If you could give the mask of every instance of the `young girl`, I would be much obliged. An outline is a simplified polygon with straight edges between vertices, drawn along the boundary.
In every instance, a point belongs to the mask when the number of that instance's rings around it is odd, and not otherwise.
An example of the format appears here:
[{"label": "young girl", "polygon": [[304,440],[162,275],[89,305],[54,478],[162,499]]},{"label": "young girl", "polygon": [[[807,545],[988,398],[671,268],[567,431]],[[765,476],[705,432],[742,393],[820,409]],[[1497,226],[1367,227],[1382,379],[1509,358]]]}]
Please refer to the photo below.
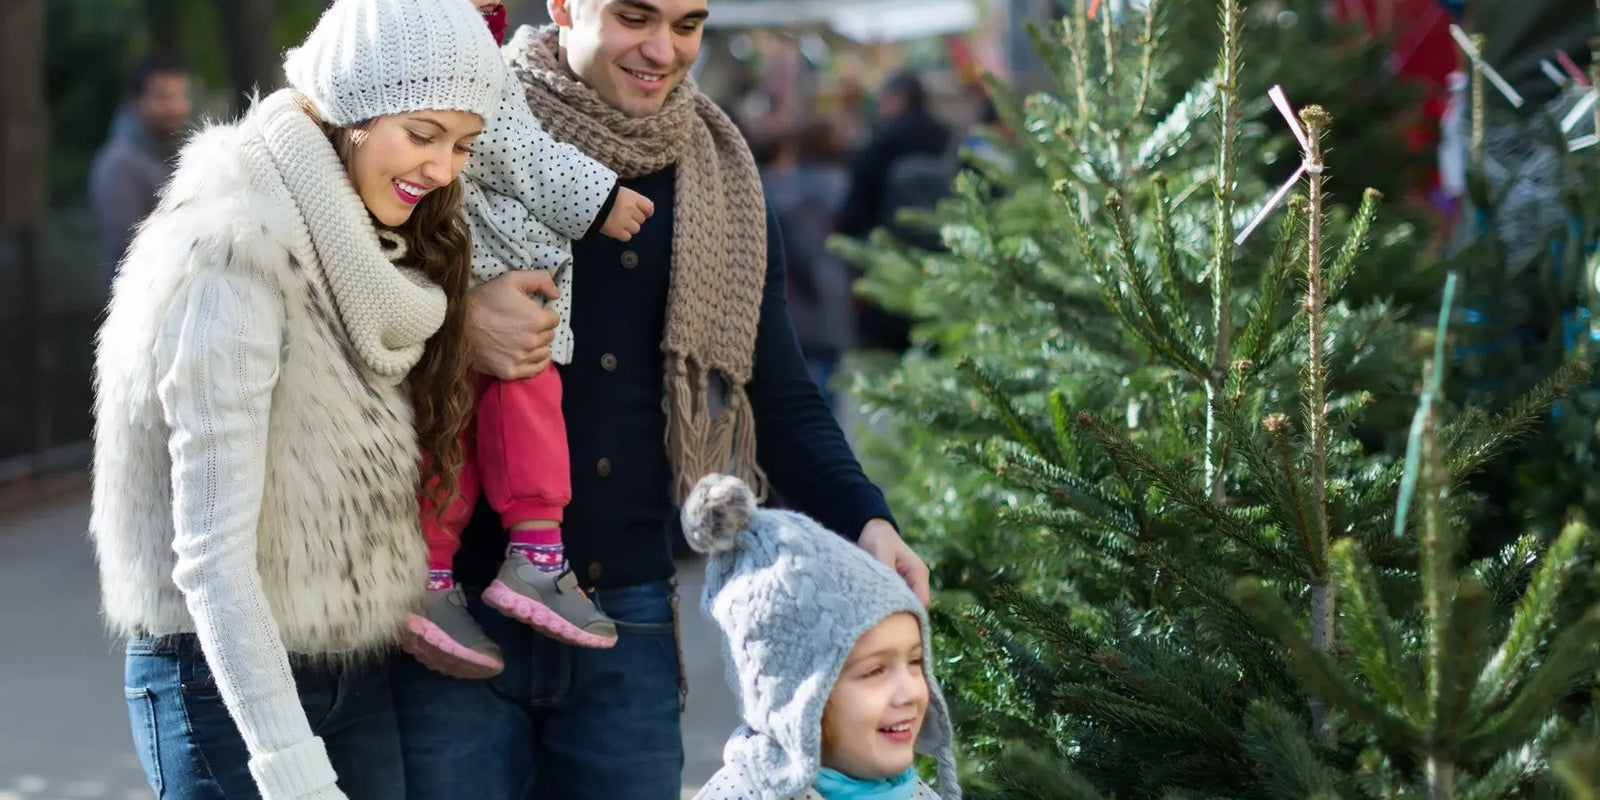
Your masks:
[{"label": "young girl", "polygon": [[[452,562],[480,494],[486,494],[510,536],[500,573],[481,595],[488,605],[557,639],[584,647],[607,648],[616,644],[616,626],[587,599],[566,564],[560,529],[564,509],[571,498],[570,468],[558,370],[548,367],[534,377],[512,383],[480,378],[477,415],[464,447],[466,457],[457,493],[441,514],[432,492],[425,492],[422,505],[430,568],[423,610],[411,616],[403,647],[431,669],[459,678],[488,678],[504,669],[501,654],[467,612],[463,594],[454,579]],[[569,363],[573,342],[567,318],[571,307],[571,241],[594,231],[627,242],[654,210],[650,200],[617,184],[617,174],[568,145],[554,142],[531,113],[515,75],[503,63],[496,66],[504,86],[494,120],[476,145],[467,173],[465,201],[473,237],[473,276],[483,282],[514,268],[551,270],[560,293],[552,305],[562,319],[551,348],[554,362]],[[504,36],[506,9],[498,0],[474,0],[496,43]]]},{"label": "young girl", "polygon": [[[736,478],[713,475],[699,482],[682,512],[685,534],[692,548],[709,555],[702,609],[721,626],[726,638],[725,663],[745,721],[724,747],[725,766],[699,791],[698,800],[960,800],[948,710],[928,665],[932,656],[926,611],[901,577],[852,544],[799,513],[757,510],[751,489]],[[939,787],[937,792],[918,780],[912,766],[917,752],[936,759]]]},{"label": "young girl", "polygon": [[158,206],[136,237],[120,270],[97,345],[93,508],[91,522],[108,624],[127,639],[125,692],[136,751],[151,786],[161,798],[263,798],[267,800],[391,800],[405,796],[401,748],[389,676],[390,653],[418,596],[427,557],[417,522],[418,452],[426,453],[432,479],[452,489],[471,402],[465,308],[471,261],[457,176],[501,93],[500,57],[467,0],[336,0],[283,66],[291,87],[262,98],[236,123],[211,125],[188,144]]}]

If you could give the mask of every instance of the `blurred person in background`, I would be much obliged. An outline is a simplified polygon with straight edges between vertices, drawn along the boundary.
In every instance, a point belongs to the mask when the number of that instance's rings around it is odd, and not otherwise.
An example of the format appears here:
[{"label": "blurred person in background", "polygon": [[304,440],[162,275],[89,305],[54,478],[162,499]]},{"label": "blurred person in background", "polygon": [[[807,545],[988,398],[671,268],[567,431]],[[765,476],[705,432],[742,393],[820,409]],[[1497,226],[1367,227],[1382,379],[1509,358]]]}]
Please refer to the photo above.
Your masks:
[{"label": "blurred person in background", "polygon": [[138,62],[127,80],[125,104],[114,115],[110,137],[93,158],[89,182],[89,198],[99,229],[101,244],[100,257],[107,270],[116,270],[138,225],[155,207],[159,192],[173,171],[176,152],[192,108],[188,67],[174,55],[157,52]]},{"label": "blurred person in background", "polygon": [[762,165],[761,172],[769,203],[780,224],[788,274],[789,310],[808,366],[830,409],[837,411],[836,397],[829,387],[843,354],[854,345],[854,321],[852,317],[851,277],[844,263],[827,251],[827,238],[835,229],[834,211],[843,202],[849,183],[835,122],[827,117],[804,119],[777,135],[768,160]]},{"label": "blurred person in background", "polygon": [[[896,211],[910,207],[929,208],[947,194],[958,165],[950,130],[930,113],[928,93],[921,75],[908,71],[891,76],[880,92],[877,130],[850,161],[850,187],[837,217],[837,232],[858,239],[867,237],[875,228],[883,227],[903,241],[923,249],[937,249],[940,243],[927,232],[904,227],[895,222]],[[910,346],[911,321],[869,302],[861,307],[857,329],[863,347],[902,352]]]}]

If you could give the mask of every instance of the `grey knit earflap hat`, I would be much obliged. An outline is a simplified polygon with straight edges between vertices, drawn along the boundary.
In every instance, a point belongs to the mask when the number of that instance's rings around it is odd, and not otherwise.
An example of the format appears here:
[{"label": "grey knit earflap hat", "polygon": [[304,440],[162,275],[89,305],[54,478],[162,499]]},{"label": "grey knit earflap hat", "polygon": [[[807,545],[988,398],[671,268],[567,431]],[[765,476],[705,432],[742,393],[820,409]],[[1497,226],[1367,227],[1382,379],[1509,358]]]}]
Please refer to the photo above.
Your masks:
[{"label": "grey knit earflap hat", "polygon": [[811,788],[821,767],[821,715],[846,660],[858,639],[888,617],[903,612],[915,615],[921,626],[929,704],[915,751],[937,760],[939,796],[945,800],[958,800],[961,796],[952,746],[953,735],[947,706],[930,667],[932,650],[928,614],[901,577],[855,545],[796,512],[757,509],[753,491],[739,478],[715,474],[699,481],[681,510],[683,526],[689,546],[709,556],[701,610],[720,626],[725,636],[724,655],[726,678],[738,696],[744,724],[732,735],[723,752],[726,763],[740,768],[761,790],[760,800],[786,800]]},{"label": "grey knit earflap hat", "polygon": [[487,121],[492,115],[504,81],[505,67],[487,24],[469,0],[334,0],[302,44],[287,53],[284,68],[290,86],[310,99],[324,121],[337,126],[351,125],[385,115],[428,110],[472,112]]}]

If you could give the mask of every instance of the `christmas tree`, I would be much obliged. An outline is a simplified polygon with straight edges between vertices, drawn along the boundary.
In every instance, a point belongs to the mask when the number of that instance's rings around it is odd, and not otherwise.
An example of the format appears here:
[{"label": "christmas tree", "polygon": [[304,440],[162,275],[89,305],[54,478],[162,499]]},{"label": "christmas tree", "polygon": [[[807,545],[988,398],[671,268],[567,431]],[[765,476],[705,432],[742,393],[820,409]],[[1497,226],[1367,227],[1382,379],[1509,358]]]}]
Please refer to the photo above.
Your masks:
[{"label": "christmas tree", "polygon": [[[1462,113],[1448,161],[1459,165],[1465,201],[1454,238],[1457,247],[1445,265],[1463,274],[1470,289],[1458,320],[1457,383],[1451,394],[1460,400],[1493,408],[1533,386],[1565,359],[1594,360],[1596,331],[1593,309],[1596,246],[1600,229],[1600,160],[1594,157],[1597,105],[1595,88],[1554,71],[1566,84],[1552,100],[1535,106],[1489,69],[1478,69],[1459,94]],[[1514,455],[1473,479],[1472,486],[1489,497],[1496,514],[1478,522],[1486,530],[1514,524],[1553,538],[1572,507],[1588,508],[1600,502],[1600,450],[1597,445],[1600,397],[1587,390],[1559,404],[1538,435],[1522,443]],[[1497,32],[1489,31],[1466,43],[1473,60]],[[1480,535],[1478,544],[1493,544],[1496,537]],[[1573,8],[1574,16],[1593,10]]]},{"label": "christmas tree", "polygon": [[[1540,797],[1588,786],[1595,724],[1581,703],[1559,703],[1594,673],[1599,616],[1589,609],[1583,569],[1593,556],[1587,527],[1575,522],[1548,548],[1524,536],[1490,559],[1463,563],[1461,521],[1481,511],[1461,483],[1529,430],[1586,373],[1581,363],[1566,365],[1498,414],[1457,408],[1444,393],[1446,326],[1425,340],[1387,303],[1345,300],[1354,275],[1409,242],[1372,238],[1379,197],[1369,192],[1352,214],[1329,204],[1328,112],[1273,99],[1301,151],[1296,180],[1276,191],[1243,166],[1271,144],[1265,131],[1245,135],[1239,0],[1224,0],[1219,66],[1183,96],[1166,96],[1159,2],[1140,20],[1090,22],[1081,7],[1037,48],[1052,70],[1056,90],[1021,99],[994,84],[994,102],[1018,139],[1005,155],[975,163],[957,182],[955,199],[936,214],[945,250],[915,253],[882,236],[840,249],[869,268],[868,292],[927,321],[920,334],[930,345],[860,394],[899,422],[885,455],[896,474],[891,497],[935,564],[943,673],[974,768],[969,794],[1018,798]],[[1397,430],[1396,453],[1362,443],[1358,429]],[[1454,284],[1441,297],[1448,323]]]}]

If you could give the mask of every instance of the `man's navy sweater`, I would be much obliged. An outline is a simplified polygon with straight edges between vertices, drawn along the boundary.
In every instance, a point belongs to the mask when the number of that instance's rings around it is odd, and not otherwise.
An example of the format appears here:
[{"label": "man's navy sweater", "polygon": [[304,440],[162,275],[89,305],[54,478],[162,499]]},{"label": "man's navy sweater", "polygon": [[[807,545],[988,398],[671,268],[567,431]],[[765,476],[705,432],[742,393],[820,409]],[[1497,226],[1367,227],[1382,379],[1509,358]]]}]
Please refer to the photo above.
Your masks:
[{"label": "man's navy sweater", "polygon": [[[562,528],[568,561],[582,582],[600,588],[617,588],[670,578],[675,570],[670,544],[679,524],[671,490],[671,469],[665,452],[664,357],[661,347],[670,285],[675,169],[620,182],[651,199],[656,211],[630,243],[617,242],[594,231],[574,245],[571,327],[576,341],[572,363],[561,368],[573,490]],[[825,526],[854,541],[871,518],[892,519],[881,491],[867,480],[807,370],[788,312],[780,232],[770,209],[767,215],[768,259],[749,393],[756,421],[757,457],[783,504],[815,518]],[[458,581],[477,588],[486,585],[498,569],[507,540],[497,515],[482,501],[455,560]]]}]

